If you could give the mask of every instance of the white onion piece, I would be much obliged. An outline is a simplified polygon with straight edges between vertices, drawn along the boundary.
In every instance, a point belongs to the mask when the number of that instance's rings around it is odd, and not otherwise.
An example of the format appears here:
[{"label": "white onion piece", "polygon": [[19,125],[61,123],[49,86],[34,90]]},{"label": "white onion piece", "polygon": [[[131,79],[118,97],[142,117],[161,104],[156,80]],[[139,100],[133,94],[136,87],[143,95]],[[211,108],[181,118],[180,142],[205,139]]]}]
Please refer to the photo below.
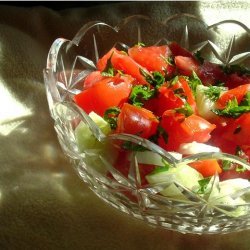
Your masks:
[{"label": "white onion piece", "polygon": [[209,145],[203,143],[199,143],[194,141],[195,142],[189,143],[184,143],[180,145],[178,152],[182,154],[189,155],[198,154],[196,153],[213,152],[219,152],[221,151],[220,148]]},{"label": "white onion piece", "polygon": [[[151,151],[145,151],[141,152],[137,152],[136,155],[138,163],[145,164],[151,164],[157,166],[164,166],[164,162],[161,156],[158,154]],[[174,152],[167,152],[170,154],[176,159],[178,160],[182,159],[182,155],[180,153]]]}]

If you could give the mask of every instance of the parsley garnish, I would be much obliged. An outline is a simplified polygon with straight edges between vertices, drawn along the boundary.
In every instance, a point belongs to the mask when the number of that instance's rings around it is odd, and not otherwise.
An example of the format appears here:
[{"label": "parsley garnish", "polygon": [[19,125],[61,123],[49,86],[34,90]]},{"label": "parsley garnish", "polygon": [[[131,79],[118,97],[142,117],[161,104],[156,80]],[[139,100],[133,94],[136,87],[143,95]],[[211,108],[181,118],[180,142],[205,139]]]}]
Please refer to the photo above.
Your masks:
[{"label": "parsley garnish", "polygon": [[178,114],[179,113],[186,115],[184,116],[187,117],[193,114],[193,110],[189,103],[187,102],[185,102],[184,106],[183,106],[179,108],[175,108],[175,110]]},{"label": "parsley garnish", "polygon": [[112,64],[111,59],[113,55],[113,52],[109,58],[108,58],[105,69],[103,70],[101,74],[104,76],[106,76],[111,77],[115,75],[115,70]]},{"label": "parsley garnish", "polygon": [[167,171],[171,168],[171,166],[167,161],[162,158],[162,164],[163,162],[164,166],[158,166],[149,174],[151,175],[156,174]]},{"label": "parsley garnish", "polygon": [[240,104],[240,106],[250,106],[250,91],[248,91],[242,100]]},{"label": "parsley garnish", "polygon": [[215,102],[216,101],[218,100],[222,91],[226,89],[224,87],[214,86],[209,86],[207,90],[206,88],[204,91],[205,96],[207,96],[210,100]]},{"label": "parsley garnish", "polygon": [[158,88],[165,82],[165,78],[164,77],[161,73],[156,71],[151,74],[153,75],[151,75],[144,70],[145,69],[139,68],[140,72],[145,78],[148,83],[157,88]]},{"label": "parsley garnish", "polygon": [[231,99],[233,100],[229,100],[225,109],[213,109],[212,111],[216,114],[220,116],[230,117],[235,118],[239,117],[242,114],[248,112],[250,112],[250,106],[239,106],[236,98]]},{"label": "parsley garnish", "polygon": [[199,189],[197,191],[198,194],[204,194],[206,190],[208,185],[211,178],[210,176],[209,178],[205,178],[198,181],[199,187]]},{"label": "parsley garnish", "polygon": [[179,80],[179,76],[176,76],[170,80],[169,83],[169,87],[171,87],[175,85]]},{"label": "parsley garnish", "polygon": [[120,109],[117,107],[112,107],[108,109],[107,109],[104,114],[104,120],[109,123],[109,124],[111,128],[112,129],[116,129],[117,125],[117,121],[119,113],[120,113]]},{"label": "parsley garnish", "polygon": [[193,71],[191,76],[188,78],[188,82],[190,87],[191,88],[194,95],[195,97],[196,95],[196,89],[198,85],[202,85],[202,82],[194,71]]},{"label": "parsley garnish", "polygon": [[150,89],[150,87],[145,85],[135,85],[132,90],[129,98],[130,102],[134,105],[140,107],[142,107],[144,103],[144,101],[146,101],[153,97],[155,95],[155,91],[154,89]]},{"label": "parsley garnish", "polygon": [[232,165],[231,161],[227,160],[222,160],[222,167],[223,171],[227,171],[231,169]]},{"label": "parsley garnish", "polygon": [[166,57],[162,55],[160,57],[168,64],[173,66],[175,63],[174,58],[172,56]]},{"label": "parsley garnish", "polygon": [[134,46],[138,46],[145,47],[145,44],[143,42],[139,42]]}]

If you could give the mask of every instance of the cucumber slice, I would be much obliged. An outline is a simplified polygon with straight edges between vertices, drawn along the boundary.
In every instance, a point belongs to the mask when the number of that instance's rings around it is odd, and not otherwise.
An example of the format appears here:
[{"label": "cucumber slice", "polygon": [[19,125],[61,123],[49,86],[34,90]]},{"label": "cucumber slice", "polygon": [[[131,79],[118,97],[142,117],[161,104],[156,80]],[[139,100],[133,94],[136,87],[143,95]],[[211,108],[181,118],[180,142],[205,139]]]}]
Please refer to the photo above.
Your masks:
[{"label": "cucumber slice", "polygon": [[[89,128],[85,123],[81,121],[78,125],[75,130],[75,134],[78,147],[81,153],[88,149],[101,149],[104,145],[98,141],[94,136]],[[100,116],[97,114],[93,112],[92,111],[89,115],[90,117],[97,125],[105,135],[108,135],[111,131],[110,125]]]},{"label": "cucumber slice", "polygon": [[165,182],[166,182],[166,185],[169,184],[164,190],[160,192],[162,195],[179,199],[186,199],[186,198],[181,192],[174,182],[176,182],[185,187],[191,190],[195,187],[199,180],[203,179],[202,175],[197,171],[191,167],[185,164],[186,165],[182,164],[173,169],[173,167],[166,171],[150,174],[146,176],[147,181],[151,184],[159,184]]}]

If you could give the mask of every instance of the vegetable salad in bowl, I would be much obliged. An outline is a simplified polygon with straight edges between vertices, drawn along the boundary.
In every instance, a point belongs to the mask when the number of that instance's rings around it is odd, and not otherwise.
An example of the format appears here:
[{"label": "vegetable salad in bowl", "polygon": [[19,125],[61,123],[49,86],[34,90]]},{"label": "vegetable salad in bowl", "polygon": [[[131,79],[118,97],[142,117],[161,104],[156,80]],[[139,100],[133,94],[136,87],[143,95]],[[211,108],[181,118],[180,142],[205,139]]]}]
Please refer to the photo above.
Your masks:
[{"label": "vegetable salad in bowl", "polygon": [[[60,144],[81,177],[99,197],[120,210],[149,223],[182,232],[199,233],[225,233],[250,228],[250,72],[248,62],[250,52],[245,50],[234,55],[233,44],[238,40],[235,35],[230,41],[224,58],[213,41],[217,41],[216,33],[212,32],[215,27],[236,24],[229,21],[208,26],[196,17],[183,14],[169,18],[158,25],[158,32],[149,36],[144,29],[155,25],[154,21],[144,16],[135,16],[127,18],[115,27],[102,22],[87,23],[76,35],[72,41],[61,38],[54,42],[49,52],[46,69],[44,73],[49,105]],[[189,45],[190,34],[186,31],[193,21],[202,32],[192,49]],[[185,30],[179,42],[169,27],[173,20],[181,21]],[[242,24],[237,23],[244,35],[250,31]],[[184,31],[178,26],[180,32]]]}]

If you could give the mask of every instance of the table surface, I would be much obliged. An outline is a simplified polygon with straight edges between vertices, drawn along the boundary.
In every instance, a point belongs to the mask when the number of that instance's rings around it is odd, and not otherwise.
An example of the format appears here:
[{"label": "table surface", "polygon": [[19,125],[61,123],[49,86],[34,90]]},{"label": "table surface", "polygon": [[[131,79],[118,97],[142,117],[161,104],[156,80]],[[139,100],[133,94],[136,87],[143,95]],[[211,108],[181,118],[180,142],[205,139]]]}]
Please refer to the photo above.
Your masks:
[{"label": "table surface", "polygon": [[249,18],[250,2],[237,2],[232,1],[212,2],[146,2],[112,3],[88,7],[83,6],[59,10],[54,10],[48,6],[22,7],[17,7],[0,4],[0,159],[0,249],[132,249],[228,249],[237,249],[242,250],[250,248],[250,231],[220,235],[197,235],[185,234],[148,226],[143,222],[129,217],[106,204],[93,194],[80,179],[63,154],[57,140],[52,121],[49,114],[42,73],[46,63],[46,57],[50,46],[57,37],[71,38],[85,22],[98,19],[115,24],[123,17],[133,14],[145,14],[160,20],[168,15],[183,12],[199,15],[208,23],[233,18],[243,22],[249,27],[250,23]]}]

